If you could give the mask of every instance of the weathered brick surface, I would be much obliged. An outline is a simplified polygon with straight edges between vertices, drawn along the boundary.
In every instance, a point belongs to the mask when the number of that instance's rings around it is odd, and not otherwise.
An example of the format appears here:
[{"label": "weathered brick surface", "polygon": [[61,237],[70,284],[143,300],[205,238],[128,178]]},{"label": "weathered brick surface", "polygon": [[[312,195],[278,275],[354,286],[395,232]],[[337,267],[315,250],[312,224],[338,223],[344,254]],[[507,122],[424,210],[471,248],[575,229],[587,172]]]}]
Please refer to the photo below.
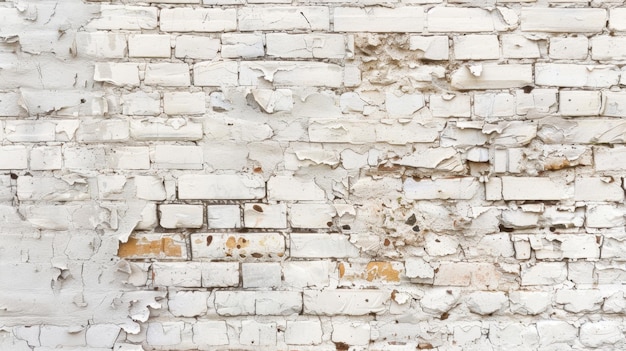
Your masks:
[{"label": "weathered brick surface", "polygon": [[626,7],[616,2],[493,0],[327,0],[0,0],[0,293],[0,351],[92,350],[96,351],[183,350],[626,350],[625,321],[626,183]]}]

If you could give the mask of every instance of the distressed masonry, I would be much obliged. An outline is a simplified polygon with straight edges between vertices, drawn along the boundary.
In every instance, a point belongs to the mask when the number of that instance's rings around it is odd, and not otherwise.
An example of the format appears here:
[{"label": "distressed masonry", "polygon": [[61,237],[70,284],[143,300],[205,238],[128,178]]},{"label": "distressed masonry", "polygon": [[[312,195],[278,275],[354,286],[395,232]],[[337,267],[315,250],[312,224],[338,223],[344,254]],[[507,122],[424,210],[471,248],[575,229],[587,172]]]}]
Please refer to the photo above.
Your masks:
[{"label": "distressed masonry", "polygon": [[525,0],[0,0],[0,351],[281,350],[320,351],[493,350],[626,350],[626,243],[624,189],[626,165],[626,6],[621,1]]}]

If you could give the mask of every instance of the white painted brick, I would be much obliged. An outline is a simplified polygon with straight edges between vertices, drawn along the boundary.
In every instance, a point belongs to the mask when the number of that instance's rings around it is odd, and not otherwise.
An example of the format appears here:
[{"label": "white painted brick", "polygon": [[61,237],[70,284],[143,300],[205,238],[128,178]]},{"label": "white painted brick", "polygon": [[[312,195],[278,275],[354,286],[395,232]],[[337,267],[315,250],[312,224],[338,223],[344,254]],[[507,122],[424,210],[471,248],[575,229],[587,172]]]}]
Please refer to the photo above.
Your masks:
[{"label": "white painted brick", "polygon": [[160,225],[165,228],[169,229],[186,228],[201,228],[203,224],[204,207],[201,205],[195,205],[163,204],[159,206],[160,220]]},{"label": "white painted brick", "polygon": [[87,28],[103,30],[114,30],[118,29],[129,30],[156,29],[157,25],[157,16],[158,10],[156,7],[136,6],[112,5],[108,5],[102,4],[100,11],[100,17],[89,22]]},{"label": "white painted brick", "polygon": [[197,262],[156,262],[152,264],[152,272],[155,285],[160,286],[196,287],[202,287],[202,273],[201,264]]},{"label": "white painted brick", "polygon": [[241,228],[241,218],[240,209],[238,205],[207,205],[207,210],[208,228],[212,229],[231,228]]},{"label": "white painted brick", "polygon": [[622,92],[617,92],[605,91],[601,93],[604,104],[601,114],[605,116],[618,117],[626,117],[626,104],[624,101],[626,94]]},{"label": "white painted brick", "polygon": [[605,28],[607,17],[606,9],[592,8],[534,8],[524,7],[521,12],[521,27],[522,31],[571,33],[576,32],[600,32]]},{"label": "white painted brick", "polygon": [[177,317],[195,317],[204,315],[208,310],[207,301],[210,295],[210,292],[198,291],[177,291],[169,294],[168,299],[168,307],[170,312]]},{"label": "white painted brick", "polygon": [[64,167],[71,169],[103,169],[106,163],[105,151],[103,148],[93,147],[89,148],[85,147],[78,147],[72,148],[68,147],[63,150],[64,162]]},{"label": "white painted brick", "polygon": [[516,115],[516,99],[514,95],[507,93],[478,93],[474,95],[474,115],[481,117],[504,117]]},{"label": "white painted brick", "polygon": [[594,228],[610,228],[623,226],[626,222],[624,216],[624,211],[621,207],[617,207],[614,205],[587,205],[586,218],[585,223],[587,227]]},{"label": "white painted brick", "polygon": [[500,47],[497,35],[465,35],[463,36],[454,36],[453,38],[454,58],[458,60],[471,60],[494,59],[498,59],[500,56]]},{"label": "white painted brick", "polygon": [[180,118],[170,118],[166,119],[145,119],[141,120],[133,119],[130,122],[131,136],[136,140],[158,140],[162,141],[173,140],[191,141],[203,139],[203,125],[200,123],[195,123],[191,121]]},{"label": "white painted brick", "polygon": [[272,258],[283,257],[285,250],[285,240],[283,236],[277,233],[234,233],[230,234],[216,233],[208,234],[194,234],[191,239],[192,251],[192,256],[200,259],[205,258],[217,260],[242,260],[246,259],[253,260],[259,258]]},{"label": "white painted brick", "polygon": [[258,30],[269,31],[274,30],[278,31],[283,30],[329,30],[329,8],[320,6],[297,7],[293,7],[271,6],[273,7],[243,7],[239,9],[238,14],[239,31],[254,31]]},{"label": "white painted brick", "polygon": [[246,203],[244,206],[244,227],[249,228],[287,228],[287,209],[286,204],[258,204]]},{"label": "white painted brick", "polygon": [[503,57],[508,58],[540,58],[540,53],[539,46],[537,41],[529,39],[521,35],[511,34],[501,35],[502,49],[502,53]]},{"label": "white painted brick", "polygon": [[125,176],[121,175],[99,175],[97,178],[97,185],[98,197],[99,199],[114,200],[122,200],[124,197],[124,190],[127,180]]},{"label": "white painted brick", "polygon": [[129,57],[163,58],[169,58],[171,55],[171,39],[169,35],[147,34],[131,34],[128,38],[128,43]]},{"label": "white painted brick", "polygon": [[598,322],[587,322],[581,325],[579,335],[580,333],[580,341],[584,346],[591,347],[598,347],[608,345],[612,345],[624,340],[624,335],[619,322],[605,321],[600,321]]},{"label": "white painted brick", "polygon": [[194,73],[194,85],[199,86],[233,86],[237,85],[238,77],[238,63],[234,61],[208,61],[195,64],[193,67]]},{"label": "white painted brick", "polygon": [[95,348],[101,347],[102,348],[112,348],[121,330],[120,326],[113,324],[96,324],[89,327],[86,332],[86,340],[87,346]]},{"label": "white painted brick", "polygon": [[137,63],[97,63],[95,67],[94,80],[100,82],[104,82],[119,86],[138,86],[140,82],[139,79],[139,69]]},{"label": "white painted brick", "polygon": [[290,226],[296,228],[329,228],[329,223],[332,224],[333,218],[337,213],[333,205],[326,204],[291,204],[289,208],[289,218]]},{"label": "white painted brick", "polygon": [[13,146],[0,146],[0,169],[6,170],[11,169],[26,169],[28,166],[28,150],[24,146],[18,145]]},{"label": "white painted brick", "polygon": [[565,262],[539,262],[532,266],[522,265],[521,276],[521,286],[538,285],[552,285],[562,283],[567,277],[567,268]]},{"label": "white painted brick", "polygon": [[56,141],[56,124],[52,122],[40,121],[10,120],[5,120],[5,138],[12,142],[35,142]]},{"label": "white painted brick", "polygon": [[82,56],[86,56],[98,58],[122,58],[126,55],[127,49],[127,44],[126,37],[123,33],[103,32],[77,32],[75,37],[77,54]]},{"label": "white painted brick", "polygon": [[178,194],[180,199],[235,199],[239,200],[250,199],[260,199],[265,197],[265,183],[262,177],[253,174],[211,175],[198,175],[187,174],[178,177]]},{"label": "white painted brick", "polygon": [[268,199],[272,201],[295,201],[299,200],[314,201],[324,201],[326,198],[325,192],[312,180],[301,179],[293,176],[279,176],[270,177],[267,183]]},{"label": "white painted brick", "polygon": [[164,185],[162,177],[157,176],[135,176],[134,181],[135,181],[136,193],[137,197],[140,199],[155,201],[161,201],[166,199],[166,194]]},{"label": "white painted brick", "polygon": [[325,290],[321,291],[313,290],[305,290],[303,294],[304,309],[304,313],[309,314],[333,316],[331,315],[345,315],[360,316],[372,313],[382,313],[387,310],[390,296],[389,292],[382,290]]},{"label": "white painted brick", "polygon": [[505,322],[503,323],[491,323],[489,326],[489,331],[488,336],[490,343],[501,349],[517,349],[524,346],[536,347],[539,339],[535,326],[530,324],[529,326],[516,322],[511,322],[509,323]]},{"label": "white painted brick", "polygon": [[522,90],[516,90],[516,113],[519,115],[525,115],[531,117],[542,117],[557,111],[556,110],[558,105],[557,100],[558,89],[533,89],[530,93],[526,93]]},{"label": "white painted brick", "polygon": [[150,169],[150,164],[149,147],[121,147],[117,146],[117,147],[110,149],[106,151],[106,163],[109,168],[118,169]]},{"label": "white painted brick", "polygon": [[540,63],[535,65],[535,83],[539,85],[555,86],[560,87],[590,87],[594,88],[609,87],[619,82],[620,71],[616,68],[612,66],[595,66],[572,64]]},{"label": "white painted brick", "polygon": [[267,55],[284,58],[330,58],[341,59],[346,56],[346,37],[338,34],[298,34],[276,33],[268,33],[266,36]]},{"label": "white painted brick", "polygon": [[294,291],[215,291],[215,307],[218,314],[224,316],[253,315],[269,315],[273,316],[299,314],[302,310],[302,293]]},{"label": "white painted brick", "polygon": [[409,39],[409,49],[413,51],[418,51],[418,55],[421,55],[421,58],[428,60],[448,60],[449,56],[449,45],[447,36],[425,36],[411,35]]},{"label": "white painted brick", "polygon": [[201,271],[202,287],[208,288],[223,287],[235,287],[239,285],[239,263],[235,262],[201,262]]},{"label": "white painted brick", "polygon": [[[270,81],[276,86],[314,86],[341,87],[343,80],[343,68],[338,65],[329,63],[319,62],[295,61],[284,62],[274,61],[247,61],[240,64],[239,84],[244,86],[249,85],[261,85],[262,82]],[[274,72],[271,75],[265,72]]]},{"label": "white painted brick", "polygon": [[549,56],[554,59],[578,59],[583,60],[587,58],[588,52],[589,41],[587,37],[580,35],[575,37],[558,37],[550,38]]},{"label": "white painted brick", "polygon": [[593,116],[599,114],[602,103],[601,92],[597,91],[575,91],[561,90],[559,94],[559,111],[562,116]]},{"label": "white painted brick", "polygon": [[479,89],[498,89],[522,87],[533,83],[533,79],[532,66],[524,64],[504,64],[500,65],[490,64],[483,64],[480,75],[476,76],[471,73],[469,67],[462,67],[453,72],[451,76],[451,81],[452,87],[460,90]]},{"label": "white painted brick", "polygon": [[123,113],[127,115],[146,116],[154,116],[160,113],[160,93],[146,93],[141,91],[135,93],[127,94],[122,97],[122,103]]},{"label": "white painted brick", "polygon": [[287,261],[283,262],[283,274],[284,280],[283,284],[288,287],[296,289],[300,289],[309,287],[314,288],[320,288],[327,287],[330,283],[330,277],[335,266],[335,264],[326,260],[322,261],[312,261]]},{"label": "white painted brick", "polygon": [[524,315],[536,315],[547,310],[550,306],[552,302],[551,293],[540,291],[513,291],[509,293],[510,301],[510,308],[513,313]]},{"label": "white painted brick", "polygon": [[193,325],[193,343],[201,345],[209,345],[213,346],[222,345],[229,345],[228,329],[225,321],[210,321],[200,320]]},{"label": "white painted brick", "polygon": [[594,165],[596,171],[615,171],[626,170],[626,165],[622,161],[626,155],[626,147],[618,147],[611,148],[603,147],[594,147]]},{"label": "white painted brick", "polygon": [[158,346],[168,346],[179,345],[182,340],[181,334],[184,327],[184,322],[162,322],[160,323],[152,322],[147,324],[146,340],[148,344]]},{"label": "white painted brick", "polygon": [[316,345],[321,343],[323,334],[322,326],[319,320],[303,320],[299,321],[287,321],[285,333],[285,343],[292,345]]},{"label": "white painted brick", "polygon": [[280,263],[272,262],[264,262],[262,263],[242,263],[242,279],[244,288],[277,288],[281,286],[281,267]]},{"label": "white painted brick", "polygon": [[508,307],[508,297],[502,292],[494,292],[478,291],[472,293],[468,296],[466,304],[471,312],[483,315],[490,315],[502,311],[506,307]]},{"label": "white painted brick", "polygon": [[622,7],[614,8],[609,9],[609,16],[608,27],[610,30],[621,31],[626,31],[626,25],[623,20],[626,19],[626,8]]},{"label": "white painted brick", "polygon": [[174,169],[203,169],[203,151],[201,147],[193,146],[169,145],[155,145],[153,163],[157,168]]},{"label": "white painted brick", "polygon": [[332,324],[333,330],[331,340],[336,343],[344,343],[350,345],[368,345],[370,342],[371,328],[369,323],[353,321],[352,322],[344,321],[333,321]]},{"label": "white painted brick", "polygon": [[163,96],[163,102],[164,112],[169,115],[191,115],[204,114],[206,110],[205,106],[206,102],[206,96],[204,92],[191,93],[187,92],[166,92]]},{"label": "white painted brick", "polygon": [[589,312],[596,312],[600,310],[601,305],[604,301],[602,294],[599,290],[569,290],[561,289],[556,291],[555,298],[555,302],[558,304],[563,304],[564,310],[572,313]]},{"label": "white painted brick", "polygon": [[55,348],[62,346],[67,347],[86,346],[86,331],[83,327],[76,331],[69,327],[49,325],[44,325],[40,327],[40,335],[39,337],[41,346]]},{"label": "white painted brick", "polygon": [[292,233],[290,236],[290,251],[291,257],[308,258],[333,258],[356,257],[359,255],[359,249],[349,241],[349,236],[341,234],[324,234],[302,233]]},{"label": "white painted brick", "polygon": [[535,251],[535,255],[537,259],[551,259],[574,258],[599,258],[600,254],[600,247],[599,243],[594,235],[562,234],[558,236],[534,236],[536,235],[529,236],[532,249]]},{"label": "white painted brick", "polygon": [[429,180],[429,179],[417,181],[409,178],[404,182],[404,192],[406,197],[410,199],[472,199],[481,187],[476,178],[466,178],[444,179]]},{"label": "white painted brick", "polygon": [[502,192],[504,200],[562,200],[572,197],[572,189],[568,186],[544,177],[502,177]]},{"label": "white painted brick", "polygon": [[477,289],[493,289],[499,285],[500,274],[492,264],[486,263],[451,262],[442,262],[435,273],[435,277],[433,284],[437,286],[472,286]]},{"label": "white painted brick", "polygon": [[190,86],[190,81],[189,66],[185,63],[148,63],[146,69],[144,83],[148,85],[154,85],[171,87]]},{"label": "white painted brick", "polygon": [[424,30],[425,18],[424,8],[417,6],[406,6],[394,9],[379,7],[362,8],[348,7],[339,7],[334,9],[334,31],[340,32],[421,32]]},{"label": "white painted brick", "polygon": [[57,170],[62,168],[63,164],[62,154],[62,150],[60,146],[40,146],[36,147],[33,147],[30,152],[30,170]]},{"label": "white painted brick", "polygon": [[428,28],[429,32],[490,32],[495,29],[493,20],[489,11],[478,8],[441,7],[434,7],[428,11]]},{"label": "white painted brick", "polygon": [[537,322],[537,329],[539,336],[541,346],[548,347],[552,345],[565,344],[571,345],[578,337],[578,328],[571,324],[565,321],[547,320]]},{"label": "white painted brick", "polygon": [[253,345],[259,347],[275,346],[277,335],[276,323],[263,323],[251,320],[243,320],[241,323],[241,332],[239,336],[239,342],[244,345]]},{"label": "white painted brick", "polygon": [[410,116],[425,106],[425,103],[423,94],[398,94],[394,92],[387,92],[385,96],[385,107],[390,117],[405,117]]},{"label": "white painted brick", "polygon": [[429,107],[434,117],[471,117],[471,102],[469,94],[447,94],[445,95],[430,95],[429,102]]},{"label": "white painted brick", "polygon": [[619,181],[616,181],[610,177],[610,179],[597,177],[580,177],[575,179],[575,195],[574,199],[577,201],[609,201],[622,202],[624,199],[624,192]]},{"label": "white painted brick", "polygon": [[232,33],[223,33],[221,37],[222,45],[221,52],[221,56],[225,58],[252,58],[261,57],[265,55],[264,36],[261,34],[252,33],[248,34]]},{"label": "white painted brick", "polygon": [[232,31],[237,28],[237,10],[233,8],[224,9],[216,8],[179,8],[162,9],[160,12],[160,27],[161,31],[170,32],[217,32]]},{"label": "white painted brick", "polygon": [[175,57],[180,58],[205,59],[212,59],[216,57],[217,53],[220,49],[220,40],[208,37],[202,36],[181,35],[176,37]]},{"label": "white painted brick", "polygon": [[586,118],[576,119],[575,121],[556,118],[547,118],[539,122],[539,130],[538,135],[545,143],[566,144],[570,143],[581,144],[621,143],[622,135],[623,131],[626,126],[621,119],[597,119],[588,117]]}]

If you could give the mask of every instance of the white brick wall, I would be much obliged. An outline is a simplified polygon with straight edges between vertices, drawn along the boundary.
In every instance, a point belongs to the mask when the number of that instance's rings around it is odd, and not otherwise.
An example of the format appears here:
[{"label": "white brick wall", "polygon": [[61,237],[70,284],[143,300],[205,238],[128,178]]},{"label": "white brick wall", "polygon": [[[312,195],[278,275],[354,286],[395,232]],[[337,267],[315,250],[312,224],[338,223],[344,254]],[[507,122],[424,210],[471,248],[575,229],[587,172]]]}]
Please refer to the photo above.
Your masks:
[{"label": "white brick wall", "polygon": [[330,1],[244,0],[88,0],[32,1],[0,0],[0,246],[0,350],[351,350],[626,350],[624,330],[625,261],[626,98],[626,7],[614,2],[483,0]]}]

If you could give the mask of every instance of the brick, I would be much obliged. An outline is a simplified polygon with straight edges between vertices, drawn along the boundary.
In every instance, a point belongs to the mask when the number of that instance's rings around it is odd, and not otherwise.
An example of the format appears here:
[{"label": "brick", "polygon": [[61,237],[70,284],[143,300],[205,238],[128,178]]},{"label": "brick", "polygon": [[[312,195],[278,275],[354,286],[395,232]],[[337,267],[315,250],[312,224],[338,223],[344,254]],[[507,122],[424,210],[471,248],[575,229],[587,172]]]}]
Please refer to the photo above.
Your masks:
[{"label": "brick", "polygon": [[150,169],[150,163],[149,148],[147,147],[137,146],[139,147],[117,147],[106,150],[106,163],[109,168],[118,169]]},{"label": "brick", "polygon": [[0,169],[6,170],[13,169],[24,169],[28,168],[28,150],[24,146],[18,145],[13,146],[0,146]]},{"label": "brick", "polygon": [[176,317],[196,317],[205,315],[208,310],[207,300],[208,300],[211,292],[197,291],[176,291],[178,292],[168,294],[168,305],[169,311]]},{"label": "brick", "polygon": [[157,201],[161,201],[166,199],[166,193],[162,177],[156,176],[135,176],[134,180],[135,182],[136,194],[137,198],[146,200]]},{"label": "brick", "polygon": [[291,176],[283,176],[279,175],[270,178],[267,183],[267,196],[270,201],[293,201],[297,200],[322,201],[326,199],[325,192],[312,180],[301,179]]},{"label": "brick", "polygon": [[323,334],[321,322],[317,320],[302,320],[298,321],[286,321],[285,338],[285,343],[291,345],[316,345],[321,343]]},{"label": "brick", "polygon": [[626,164],[622,164],[620,163],[626,155],[626,147],[618,147],[611,148],[603,147],[594,147],[593,151],[594,157],[594,165],[596,171],[613,171],[626,170]]},{"label": "brick", "polygon": [[193,67],[194,73],[194,86],[233,86],[237,85],[238,79],[238,63],[234,61],[209,61],[195,64]]},{"label": "brick", "polygon": [[233,228],[241,228],[241,218],[240,209],[238,205],[207,205],[207,210],[208,228],[212,229]]},{"label": "brick", "polygon": [[612,205],[587,205],[586,218],[585,223],[587,227],[594,228],[610,228],[623,226],[626,222],[624,216],[624,212],[623,208]]},{"label": "brick", "polygon": [[481,117],[508,117],[516,114],[516,100],[514,95],[507,93],[476,93],[474,96],[474,115]]},{"label": "brick", "polygon": [[333,316],[334,315],[342,315],[361,316],[363,315],[383,313],[387,310],[390,297],[390,293],[383,290],[325,290],[321,291],[313,290],[305,290],[303,294],[304,314]]},{"label": "brick", "polygon": [[212,59],[216,57],[217,53],[220,49],[220,40],[208,37],[187,35],[181,35],[176,37],[175,56],[177,58],[208,59]]},{"label": "brick", "polygon": [[89,326],[86,332],[86,342],[87,346],[94,348],[112,348],[121,330],[120,326],[113,324],[97,324]]},{"label": "brick", "polygon": [[321,288],[329,286],[332,273],[335,268],[335,264],[325,260],[309,261],[287,261],[283,262],[283,282],[284,286],[295,289],[302,289],[307,287],[314,288]]},{"label": "brick", "polygon": [[327,228],[333,224],[333,218],[338,214],[334,206],[327,204],[291,204],[289,207],[289,218],[290,226],[296,228]]},{"label": "brick", "polygon": [[228,331],[227,326],[225,321],[206,321],[202,320],[197,322],[193,325],[193,341],[195,344],[216,346],[229,344]]},{"label": "brick", "polygon": [[449,45],[447,36],[425,36],[411,35],[409,38],[409,49],[417,52],[420,58],[428,60],[449,60]]},{"label": "brick", "polygon": [[249,228],[287,228],[287,209],[286,204],[258,204],[246,203],[244,206],[244,227]]},{"label": "brick", "polygon": [[163,58],[169,58],[171,55],[171,38],[169,35],[147,34],[131,34],[128,38],[128,50],[129,57]]},{"label": "brick", "polygon": [[471,105],[470,96],[467,94],[447,94],[445,95],[430,95],[429,102],[429,107],[434,117],[471,117]]},{"label": "brick", "polygon": [[108,105],[106,100],[101,92],[89,92],[77,90],[50,90],[22,88],[20,89],[21,99],[20,105],[31,115],[41,115],[45,114],[61,116],[104,116],[108,111]]},{"label": "brick", "polygon": [[198,262],[156,262],[152,264],[152,272],[154,283],[157,286],[197,287],[202,287],[202,273],[201,264]]},{"label": "brick", "polygon": [[495,29],[492,17],[489,11],[478,8],[441,7],[434,7],[428,11],[428,28],[429,32],[491,32]]},{"label": "brick", "polygon": [[506,307],[508,307],[509,301],[507,296],[502,292],[494,292],[478,291],[470,294],[467,299],[466,303],[470,311],[482,315],[491,315],[500,312]]},{"label": "brick", "polygon": [[491,289],[496,288],[499,284],[501,273],[497,271],[493,265],[485,263],[449,262],[442,262],[435,274],[435,276],[433,284],[437,286],[471,286],[478,289]]},{"label": "brick", "polygon": [[146,338],[146,342],[151,345],[160,346],[168,346],[179,345],[182,341],[182,336],[181,336],[184,326],[184,322],[152,322],[147,324]]},{"label": "brick", "polygon": [[148,63],[146,69],[144,83],[147,85],[155,85],[169,87],[175,87],[190,86],[190,81],[189,66],[185,63]]},{"label": "brick", "polygon": [[510,308],[513,313],[524,315],[537,315],[547,310],[551,306],[552,300],[551,293],[540,291],[513,291],[509,293],[510,301]]},{"label": "brick", "polygon": [[575,181],[575,194],[574,199],[577,201],[595,201],[622,202],[624,199],[624,192],[621,186],[620,182],[616,181],[611,178],[609,179],[597,177],[578,177]]},{"label": "brick", "polygon": [[622,7],[614,8],[609,9],[609,16],[608,27],[610,30],[621,31],[626,31],[626,24],[624,24],[624,19],[626,19],[626,8]]},{"label": "brick", "polygon": [[86,343],[86,330],[83,328],[77,331],[72,330],[72,328],[68,327],[49,325],[44,325],[40,327],[40,340],[41,346],[46,347],[56,348],[59,346],[71,347],[72,346],[84,346]]},{"label": "brick", "polygon": [[404,183],[404,192],[406,197],[410,199],[469,199],[473,198],[480,188],[480,185],[475,178],[458,178],[452,179],[422,180],[418,181],[408,178]]},{"label": "brick", "polygon": [[231,199],[235,200],[254,199],[260,199],[265,197],[265,182],[261,177],[252,174],[212,175],[195,175],[187,174],[178,177],[178,194],[180,199]]},{"label": "brick", "polygon": [[207,111],[205,107],[206,101],[206,96],[204,92],[191,93],[187,92],[166,92],[163,96],[163,104],[164,112],[169,115],[194,115],[203,114]]},{"label": "brick", "polygon": [[193,234],[191,238],[192,256],[199,259],[242,260],[247,260],[275,258],[283,257],[285,252],[285,240],[283,236],[277,233],[244,233],[240,234],[236,233],[229,234],[219,233],[212,233],[208,234]]},{"label": "brick", "polygon": [[271,315],[275,316],[297,314],[301,313],[302,309],[302,293],[293,291],[215,291],[215,307],[218,314],[222,316],[257,315]]},{"label": "brick", "polygon": [[201,271],[202,287],[208,288],[225,287],[238,287],[240,275],[239,268],[239,263],[235,262],[201,262]]},{"label": "brick", "polygon": [[239,343],[245,345],[253,345],[259,347],[275,346],[277,334],[276,323],[265,323],[254,321],[247,321],[245,320],[241,322],[241,332],[239,336]]},{"label": "brick", "polygon": [[186,228],[201,228],[203,225],[203,221],[204,207],[201,205],[193,205],[163,204],[159,206],[160,220],[160,225],[165,228],[169,229]]},{"label": "brick", "polygon": [[385,107],[390,117],[405,117],[410,116],[425,106],[425,103],[423,94],[399,94],[392,92],[387,92],[385,95]]},{"label": "brick", "polygon": [[567,277],[567,268],[565,262],[539,262],[531,266],[522,265],[521,276],[521,286],[540,285],[552,285],[562,283]]},{"label": "brick", "polygon": [[260,30],[264,31],[297,30],[303,30],[324,31],[329,29],[329,8],[320,6],[294,7],[273,6],[271,7],[243,7],[238,10],[238,23],[240,31],[253,31]]},{"label": "brick", "polygon": [[77,55],[98,58],[121,58],[125,57],[127,50],[127,44],[126,37],[123,33],[101,32],[77,32],[75,36]]},{"label": "brick", "polygon": [[403,33],[410,32],[421,32],[424,30],[425,18],[424,8],[417,6],[406,6],[397,9],[378,7],[363,8],[347,7],[338,7],[334,9],[334,15],[333,20],[335,32],[399,32]]},{"label": "brick", "polygon": [[343,343],[351,345],[367,345],[370,343],[371,333],[371,328],[369,323],[359,322],[345,322],[333,320],[332,325],[332,331],[331,340],[336,343]]},{"label": "brick", "polygon": [[83,119],[80,121],[80,125],[76,132],[76,140],[85,143],[96,142],[100,143],[105,142],[121,142],[129,140],[129,125],[128,121],[121,119],[93,119]]},{"label": "brick", "polygon": [[185,239],[181,234],[167,234],[145,233],[146,234],[135,233],[124,243],[120,243],[117,255],[122,258],[131,259],[185,259],[187,256],[187,249]]},{"label": "brick", "polygon": [[603,103],[603,107],[600,113],[604,116],[619,117],[626,117],[626,104],[623,99],[626,97],[626,93],[619,92],[604,91],[602,94]]},{"label": "brick", "polygon": [[556,182],[549,178],[537,177],[502,177],[502,192],[504,200],[564,200],[572,197],[572,188],[562,183]]},{"label": "brick", "polygon": [[30,154],[30,163],[29,165],[31,170],[57,170],[62,168],[63,162],[62,150],[60,146],[36,146],[31,149]]},{"label": "brick", "polygon": [[576,59],[583,60],[587,58],[588,52],[589,41],[587,37],[580,35],[582,36],[570,37],[564,37],[566,38],[558,37],[550,38],[549,56],[554,59]]},{"label": "brick", "polygon": [[178,140],[185,141],[201,140],[203,136],[203,124],[181,119],[170,118],[168,119],[146,119],[142,120],[132,119],[130,122],[130,129],[132,138],[136,140],[147,141],[145,140],[174,141]]},{"label": "brick", "polygon": [[169,145],[155,145],[153,161],[156,168],[173,169],[203,169],[203,151],[201,147],[195,146]]},{"label": "brick", "polygon": [[601,292],[597,290],[571,290],[559,289],[555,295],[555,302],[558,304],[564,304],[563,309],[569,312],[575,313],[586,312],[597,312],[599,311],[604,300]]},{"label": "brick", "polygon": [[537,259],[552,259],[575,258],[599,258],[600,254],[600,246],[595,235],[591,235],[562,234],[558,236],[539,236],[537,235],[529,236],[531,247],[534,251]]},{"label": "brick", "polygon": [[[296,61],[245,61],[240,64],[239,84],[244,86],[251,85],[261,85],[261,82],[270,81],[275,87],[290,86],[312,86],[341,87],[343,80],[343,68],[335,64],[320,62]],[[274,72],[271,76],[264,72]]]},{"label": "brick", "polygon": [[272,262],[263,262],[261,263],[242,263],[242,280],[244,288],[279,288],[281,285],[281,267],[280,263]]},{"label": "brick", "polygon": [[511,34],[501,36],[502,48],[502,53],[503,57],[508,58],[540,58],[540,52],[539,48],[538,41],[529,39],[521,35]]},{"label": "brick", "polygon": [[237,10],[233,8],[224,9],[216,8],[185,8],[181,7],[179,8],[162,9],[160,13],[160,27],[161,31],[170,32],[220,32],[237,30]]},{"label": "brick", "polygon": [[283,58],[330,58],[341,59],[346,56],[346,36],[335,34],[298,34],[276,33],[268,33],[266,36],[267,55]]},{"label": "brick", "polygon": [[618,84],[620,73],[618,69],[612,66],[603,66],[599,65],[595,66],[572,64],[539,63],[535,65],[535,83],[539,85],[563,87],[589,87],[593,88],[608,87]]},{"label": "brick", "polygon": [[532,66],[523,64],[504,64],[500,65],[492,64],[484,64],[479,75],[473,75],[468,67],[463,67],[453,72],[451,76],[451,81],[452,87],[459,90],[482,89],[498,89],[515,88],[533,84],[533,79]]},{"label": "brick", "polygon": [[458,60],[471,60],[498,59],[500,56],[500,44],[496,35],[466,35],[462,36],[453,36],[454,58]]},{"label": "brick", "polygon": [[222,45],[221,52],[221,56],[225,58],[253,58],[265,56],[264,35],[253,33],[248,34],[236,33],[223,33],[221,37]]},{"label": "brick", "polygon": [[597,8],[532,8],[524,7],[521,12],[521,31],[564,33],[589,32],[600,32],[605,28],[607,17],[606,10]]},{"label": "brick", "polygon": [[45,121],[35,121],[13,120],[5,120],[5,137],[8,141],[15,142],[35,142],[56,141],[56,123]]},{"label": "brick", "polygon": [[81,178],[66,181],[66,180],[50,177],[43,177],[21,176],[17,180],[17,196],[19,200],[25,201],[29,200],[34,201],[81,201],[90,199],[89,187],[85,180]]},{"label": "brick", "polygon": [[350,242],[348,235],[338,234],[324,234],[302,233],[290,233],[290,253],[291,257],[304,258],[337,258],[358,257],[360,251],[355,245]]},{"label": "brick", "polygon": [[557,118],[547,118],[539,122],[539,130],[537,134],[544,143],[553,144],[612,144],[624,142],[623,131],[626,126],[620,119],[608,119],[588,118],[572,120],[568,120]]},{"label": "brick", "polygon": [[559,111],[562,116],[593,116],[599,114],[602,103],[601,91],[571,91],[561,90],[559,94]]},{"label": "brick", "polygon": [[139,92],[123,95],[122,100],[122,104],[123,114],[127,115],[144,116],[155,116],[160,114],[160,93],[146,93],[141,91]]},{"label": "brick", "polygon": [[591,347],[596,347],[613,345],[624,340],[624,335],[619,322],[607,321],[601,321],[597,322],[587,322],[581,325],[579,333],[580,337],[580,341],[584,346]]},{"label": "brick", "polygon": [[100,17],[89,22],[86,28],[91,28],[101,30],[132,30],[155,29],[157,26],[157,15],[158,9],[155,7],[135,6],[113,5],[106,5],[102,4],[100,10]]}]

